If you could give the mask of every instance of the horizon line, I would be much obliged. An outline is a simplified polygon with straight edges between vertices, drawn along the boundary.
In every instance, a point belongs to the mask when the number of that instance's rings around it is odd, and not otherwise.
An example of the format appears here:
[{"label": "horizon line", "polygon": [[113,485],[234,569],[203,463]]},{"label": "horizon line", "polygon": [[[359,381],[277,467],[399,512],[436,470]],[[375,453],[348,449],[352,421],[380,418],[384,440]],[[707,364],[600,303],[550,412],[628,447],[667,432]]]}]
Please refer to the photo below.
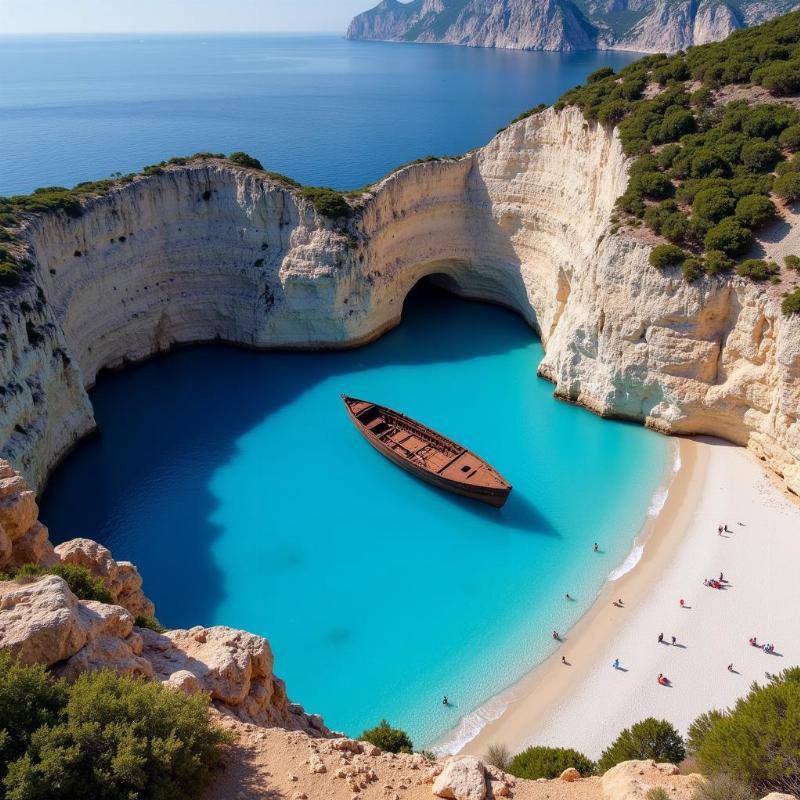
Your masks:
[{"label": "horizon line", "polygon": [[345,34],[346,30],[238,30],[210,31],[172,30],[90,31],[66,30],[64,31],[0,31],[0,36],[33,36],[40,35],[44,36],[67,35],[137,35],[160,34],[203,35],[225,35],[234,34],[238,35],[261,34],[265,33],[294,35],[301,34]]}]

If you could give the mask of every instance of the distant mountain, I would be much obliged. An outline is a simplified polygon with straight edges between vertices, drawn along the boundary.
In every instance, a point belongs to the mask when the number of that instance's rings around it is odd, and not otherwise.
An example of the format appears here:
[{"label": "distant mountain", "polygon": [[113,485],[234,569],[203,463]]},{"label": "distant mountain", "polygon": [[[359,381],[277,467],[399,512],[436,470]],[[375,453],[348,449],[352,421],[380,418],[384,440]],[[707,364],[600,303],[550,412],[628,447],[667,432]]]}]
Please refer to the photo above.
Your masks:
[{"label": "distant mountain", "polygon": [[675,51],[693,45],[723,39],[733,31],[800,8],[800,0],[413,0],[409,2],[382,0],[377,6],[356,16],[348,27],[347,38],[456,44],[469,46],[558,51],[597,49],[625,49],[641,51]]}]

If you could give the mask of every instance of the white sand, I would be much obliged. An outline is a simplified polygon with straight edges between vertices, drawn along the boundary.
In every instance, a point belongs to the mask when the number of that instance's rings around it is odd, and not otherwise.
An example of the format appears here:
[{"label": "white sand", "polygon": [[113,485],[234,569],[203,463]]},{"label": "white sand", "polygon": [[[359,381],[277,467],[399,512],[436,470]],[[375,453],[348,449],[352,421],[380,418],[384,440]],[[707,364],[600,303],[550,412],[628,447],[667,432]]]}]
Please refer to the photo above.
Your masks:
[{"label": "white sand", "polygon": [[[533,743],[574,747],[596,758],[621,729],[648,716],[668,719],[684,732],[692,720],[705,709],[729,707],[754,681],[765,682],[765,671],[777,672],[800,663],[800,507],[773,484],[754,457],[744,450],[713,440],[681,442],[684,466],[672,485],[667,503],[646,544],[643,560],[632,572],[606,588],[595,606],[568,635],[560,651],[511,690],[514,699],[504,714],[464,748],[466,752],[483,753],[490,742],[504,742],[515,752]],[[703,587],[703,577],[718,577],[721,570],[730,583],[726,591]],[[755,635],[760,642],[773,642],[779,655],[769,655],[748,645],[748,638]],[[673,634],[682,648],[656,643],[661,631],[669,642]],[[657,685],[657,673],[663,673],[673,681],[670,689]],[[725,521],[732,532],[720,537],[716,525]],[[626,608],[617,610],[610,602],[620,595]],[[610,666],[619,657],[624,673]],[[680,609],[680,597],[692,608]],[[564,654],[572,667],[559,663]],[[726,671],[731,661],[738,674]]]}]

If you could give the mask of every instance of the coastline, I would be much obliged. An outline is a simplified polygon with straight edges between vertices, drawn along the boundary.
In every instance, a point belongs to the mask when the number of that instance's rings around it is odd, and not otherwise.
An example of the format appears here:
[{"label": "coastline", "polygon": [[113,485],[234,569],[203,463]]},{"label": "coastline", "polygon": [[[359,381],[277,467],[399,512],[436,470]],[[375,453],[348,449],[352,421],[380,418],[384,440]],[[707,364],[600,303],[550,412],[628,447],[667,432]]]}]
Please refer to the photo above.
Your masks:
[{"label": "coastline", "polygon": [[[791,575],[800,553],[800,506],[776,485],[752,453],[714,438],[677,438],[680,466],[669,483],[667,499],[658,515],[649,519],[635,541],[643,548],[640,560],[616,580],[609,578],[588,612],[566,634],[562,647],[517,682],[473,712],[484,724],[457,752],[482,756],[490,744],[503,743],[515,752],[533,744],[573,747],[596,759],[621,729],[649,715],[670,719],[682,732],[701,711],[732,704],[756,680],[763,681],[765,671],[777,672],[800,662],[800,649],[791,612],[800,602],[800,587]],[[774,643],[781,656],[773,658],[746,644],[750,634]],[[721,592],[703,586],[702,579],[722,572],[730,576],[730,589]],[[658,632],[677,637],[679,647],[656,643]],[[662,671],[674,682],[671,688],[659,687],[654,678]],[[436,744],[442,750],[457,738],[455,729]],[[716,524],[726,521],[732,533],[716,536]],[[624,671],[611,669],[612,659],[619,658]],[[737,674],[728,673],[725,666],[733,661]],[[586,726],[586,719],[598,720],[602,725]],[[624,609],[612,604],[622,597]],[[678,606],[683,597],[689,609]],[[758,579],[766,571],[769,581]],[[562,654],[570,665],[560,663]]]}]

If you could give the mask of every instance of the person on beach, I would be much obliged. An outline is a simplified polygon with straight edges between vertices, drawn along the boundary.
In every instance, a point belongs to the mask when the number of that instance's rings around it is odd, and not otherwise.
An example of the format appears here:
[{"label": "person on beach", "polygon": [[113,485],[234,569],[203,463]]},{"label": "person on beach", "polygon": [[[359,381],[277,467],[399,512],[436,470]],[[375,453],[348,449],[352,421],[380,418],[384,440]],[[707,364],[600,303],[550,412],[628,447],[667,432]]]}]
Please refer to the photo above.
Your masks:
[{"label": "person on beach", "polygon": [[621,607],[624,605],[622,600],[621,598],[617,600],[618,605]]},{"label": "person on beach", "polygon": [[600,552],[599,551],[599,548],[598,543],[595,542],[593,547],[593,551],[596,553]]},{"label": "person on beach", "polygon": [[555,630],[553,630],[552,634],[552,638],[555,640],[560,641],[560,634]]},{"label": "person on beach", "polygon": [[658,643],[663,643],[664,635],[665,634],[661,633],[658,636]]},{"label": "person on beach", "polygon": [[734,672],[734,668],[732,663],[727,666],[727,670],[730,672]]},{"label": "person on beach", "polygon": [[719,525],[718,526],[718,535],[721,536],[723,531],[723,527],[725,527],[721,524]]},{"label": "person on beach", "polygon": [[728,527],[726,522],[723,529],[725,533],[726,532],[730,533],[732,532]]},{"label": "person on beach", "polygon": [[573,600],[572,599],[571,595],[568,593],[565,594],[565,599],[569,601]]},{"label": "person on beach", "polygon": [[561,659],[561,663],[565,665],[567,665],[567,662],[565,656],[562,655]]},{"label": "person on beach", "polygon": [[677,644],[676,643],[677,641],[675,636],[673,635],[671,638],[671,642],[673,646]]},{"label": "person on beach", "polygon": [[679,604],[681,608],[685,608],[685,602],[683,598],[682,597],[679,601]]},{"label": "person on beach", "polygon": [[749,638],[749,644],[754,647],[758,647],[757,638],[756,636]]},{"label": "person on beach", "polygon": [[718,580],[719,580],[720,583],[722,583],[726,582],[724,578],[724,574],[721,572]]},{"label": "person on beach", "polygon": [[449,705],[449,701],[448,696],[445,695],[443,698],[442,703],[444,706],[448,706]]},{"label": "person on beach", "polygon": [[620,666],[620,663],[618,658],[617,658],[612,662],[612,667],[616,670],[618,670]]}]

